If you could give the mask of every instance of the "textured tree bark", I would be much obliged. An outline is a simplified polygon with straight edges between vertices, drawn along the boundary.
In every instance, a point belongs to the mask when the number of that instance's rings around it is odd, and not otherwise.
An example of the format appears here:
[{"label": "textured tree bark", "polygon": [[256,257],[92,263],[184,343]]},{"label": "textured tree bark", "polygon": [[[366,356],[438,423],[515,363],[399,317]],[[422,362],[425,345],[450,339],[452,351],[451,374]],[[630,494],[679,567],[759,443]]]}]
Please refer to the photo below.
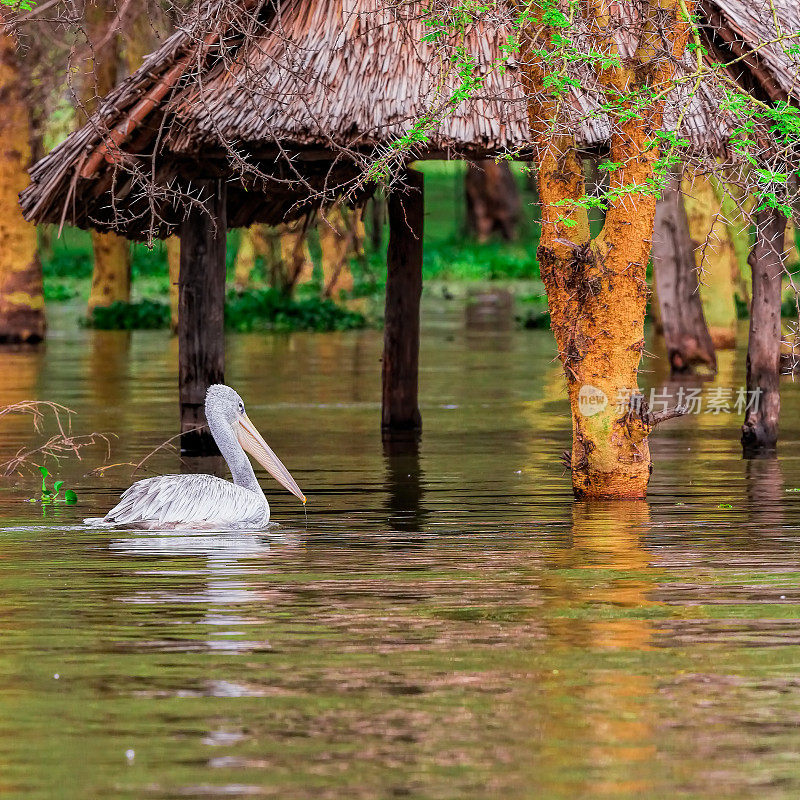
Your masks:
[{"label": "textured tree bark", "polygon": [[683,199],[690,236],[693,244],[695,261],[700,283],[700,295],[709,331],[716,349],[729,349],[735,346],[736,340],[737,318],[735,301],[736,275],[739,269],[735,248],[720,210],[720,204],[709,176],[696,174],[687,170],[684,174],[682,183]]},{"label": "textured tree bark", "polygon": [[37,249],[37,235],[35,226],[25,221],[18,204],[18,194],[28,183],[27,168],[30,158],[30,119],[25,97],[24,84],[17,61],[15,36],[6,26],[13,13],[7,9],[0,12],[0,22],[3,26],[0,36],[0,102],[2,109],[0,116],[0,342],[40,342],[44,337],[46,328],[42,281],[42,271]]},{"label": "textured tree bark", "polygon": [[[85,113],[90,116],[97,107],[98,101],[114,88],[120,59],[120,34],[108,35],[111,25],[115,24],[117,16],[116,3],[104,0],[86,3],[85,12],[87,36],[94,49],[87,65],[82,99]],[[94,255],[94,267],[88,307],[89,312],[96,307],[104,307],[118,301],[128,302],[130,298],[131,272],[129,241],[112,232],[91,231]]]},{"label": "textured tree bark", "polygon": [[182,452],[191,455],[215,455],[219,452],[208,429],[196,430],[207,424],[204,412],[205,392],[211,384],[224,382],[224,320],[226,232],[225,183],[218,180],[194,181],[204,191],[206,212],[193,208],[181,227],[178,330],[179,342],[179,386]]},{"label": "textured tree bark", "polygon": [[747,361],[747,377],[748,405],[742,430],[742,444],[745,458],[774,452],[777,446],[780,405],[779,378],[780,370],[781,316],[781,285],[783,272],[786,218],[777,209],[766,209],[756,214],[756,236],[750,259],[752,275],[752,296]]},{"label": "textured tree bark", "polygon": [[[549,67],[537,53],[549,46],[554,30],[543,23],[547,11],[534,0],[525,8],[536,13],[540,21],[522,32],[523,81],[533,98],[528,104],[542,214],[539,263],[548,298],[552,327],[566,376],[573,423],[573,444],[570,457],[573,492],[577,498],[632,499],[645,497],[651,469],[648,437],[653,425],[669,417],[651,415],[638,391],[638,369],[644,344],[644,323],[647,295],[646,270],[650,255],[656,201],[650,192],[635,190],[652,180],[659,155],[655,133],[662,128],[664,103],[660,98],[643,109],[626,102],[625,95],[643,87],[662,99],[673,75],[673,62],[685,48],[689,32],[680,0],[650,0],[642,10],[642,30],[634,56],[619,59],[621,65],[596,72],[601,85],[618,96],[625,111],[612,127],[610,161],[620,166],[610,174],[610,198],[602,231],[592,240],[585,204],[586,190],[575,138],[561,102],[545,97]],[[608,18],[597,6],[592,20],[603,48],[616,52]],[[671,51],[664,56],[660,51],[665,42]]]},{"label": "textured tree bark", "polygon": [[672,373],[691,372],[698,364],[708,367],[712,372],[716,372],[716,356],[712,340],[703,315],[693,249],[680,192],[680,173],[676,170],[656,206],[655,224],[652,254],[660,319]]},{"label": "textured tree bark", "polygon": [[391,192],[388,199],[389,239],[387,254],[387,274],[382,375],[382,427],[385,435],[395,431],[407,431],[421,428],[421,417],[418,404],[418,370],[420,331],[420,301],[422,289],[423,229],[424,215],[424,185],[422,173],[408,168],[403,179],[408,191]]},{"label": "textured tree bark", "polygon": [[507,241],[515,240],[521,209],[520,196],[516,181],[507,162],[503,161],[498,163],[493,160],[485,160],[475,163],[469,162],[465,178],[465,190],[467,205],[467,227],[469,232],[475,236],[479,242],[485,242],[495,232]]}]

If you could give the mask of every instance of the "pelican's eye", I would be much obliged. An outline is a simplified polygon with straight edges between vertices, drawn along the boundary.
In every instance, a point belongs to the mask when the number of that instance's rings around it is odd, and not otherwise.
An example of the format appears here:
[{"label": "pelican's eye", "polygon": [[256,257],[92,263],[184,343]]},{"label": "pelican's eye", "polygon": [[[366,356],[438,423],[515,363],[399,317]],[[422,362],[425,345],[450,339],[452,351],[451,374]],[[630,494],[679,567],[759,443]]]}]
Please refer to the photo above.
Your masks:
[{"label": "pelican's eye", "polygon": [[245,410],[243,402],[240,401],[238,405],[238,410],[240,414],[244,414]]}]

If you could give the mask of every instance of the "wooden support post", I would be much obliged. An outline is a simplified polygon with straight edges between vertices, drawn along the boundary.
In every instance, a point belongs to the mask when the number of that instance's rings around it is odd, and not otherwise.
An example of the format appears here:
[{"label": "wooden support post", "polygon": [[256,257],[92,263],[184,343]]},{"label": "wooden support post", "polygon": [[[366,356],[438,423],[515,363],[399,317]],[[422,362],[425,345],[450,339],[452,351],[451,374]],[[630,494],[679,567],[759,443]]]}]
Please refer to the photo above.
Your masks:
[{"label": "wooden support post", "polygon": [[420,332],[420,302],[422,286],[424,196],[423,174],[407,168],[404,178],[406,189],[390,193],[388,200],[389,238],[387,254],[387,273],[383,361],[382,428],[385,435],[395,431],[417,430],[421,428],[421,418],[418,405],[418,371]]},{"label": "wooden support post", "polygon": [[203,408],[207,387],[224,381],[224,328],[226,221],[225,186],[223,180],[200,180],[205,209],[193,208],[181,226],[178,325],[179,349],[179,386],[181,429],[181,451],[188,455],[215,455],[219,452],[207,428],[201,431],[194,429],[207,424]]},{"label": "wooden support post", "polygon": [[779,385],[781,330],[781,296],[786,218],[779,210],[768,208],[757,213],[755,241],[748,260],[752,271],[752,295],[747,360],[747,395],[748,405],[742,430],[742,444],[745,457],[752,457],[775,452],[777,444],[780,403]]},{"label": "wooden support post", "polygon": [[693,244],[681,195],[681,168],[673,170],[656,208],[652,255],[657,299],[666,347],[672,373],[691,372],[698,364],[715,373],[717,367],[714,344],[706,323],[700,296]]}]

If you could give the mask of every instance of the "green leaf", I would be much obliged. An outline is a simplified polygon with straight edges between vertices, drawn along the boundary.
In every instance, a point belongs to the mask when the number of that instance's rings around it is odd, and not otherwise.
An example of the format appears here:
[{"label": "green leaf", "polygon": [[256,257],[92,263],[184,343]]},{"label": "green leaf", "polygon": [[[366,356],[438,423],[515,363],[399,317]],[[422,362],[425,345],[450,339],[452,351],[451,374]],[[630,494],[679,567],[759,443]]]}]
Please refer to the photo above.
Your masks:
[{"label": "green leaf", "polygon": [[42,476],[42,494],[49,492],[46,485],[46,479],[49,475],[47,468],[43,466],[38,468]]},{"label": "green leaf", "polygon": [[53,492],[57,495],[64,484],[64,480],[59,480],[54,483]]},{"label": "green leaf", "polygon": [[72,490],[67,489],[65,493],[64,499],[67,504],[77,504],[77,497],[76,493]]}]

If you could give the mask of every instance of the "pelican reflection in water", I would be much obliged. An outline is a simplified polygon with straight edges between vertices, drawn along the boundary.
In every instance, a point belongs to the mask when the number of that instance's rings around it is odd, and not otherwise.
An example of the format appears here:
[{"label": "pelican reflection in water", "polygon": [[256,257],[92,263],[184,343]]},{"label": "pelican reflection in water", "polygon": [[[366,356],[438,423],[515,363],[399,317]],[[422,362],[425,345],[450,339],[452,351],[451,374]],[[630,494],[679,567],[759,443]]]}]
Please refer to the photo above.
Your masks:
[{"label": "pelican reflection in water", "polygon": [[130,525],[154,529],[197,528],[259,528],[270,520],[270,508],[245,451],[251,455],[285,488],[305,503],[306,498],[289,472],[269,447],[249,419],[240,396],[230,387],[219,384],[210,387],[206,394],[205,411],[210,431],[231,472],[233,483],[214,476],[193,474],[157,476],[137,482],[124,492],[119,503],[102,518],[86,519],[87,524]]}]

